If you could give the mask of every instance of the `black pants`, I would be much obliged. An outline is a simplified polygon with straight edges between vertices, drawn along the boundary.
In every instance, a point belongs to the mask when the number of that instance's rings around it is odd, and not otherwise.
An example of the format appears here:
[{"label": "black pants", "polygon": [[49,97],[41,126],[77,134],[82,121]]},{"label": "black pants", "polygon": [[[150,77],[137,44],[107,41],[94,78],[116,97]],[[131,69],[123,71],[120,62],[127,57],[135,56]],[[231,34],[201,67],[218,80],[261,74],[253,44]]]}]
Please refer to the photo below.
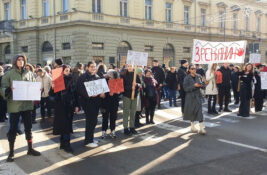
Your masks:
[{"label": "black pants", "polygon": [[[155,106],[149,106],[151,107],[146,107],[145,109],[146,121],[148,122],[149,121],[153,121],[155,110]],[[150,115],[150,119],[149,117]]]},{"label": "black pants", "polygon": [[181,110],[184,115],[184,113],[185,99],[186,94],[184,90],[180,90],[181,104]]},{"label": "black pants", "polygon": [[99,110],[99,106],[91,103],[92,104],[87,104],[83,107],[86,115],[86,119],[85,136],[85,143],[92,143],[94,139],[94,134],[95,128],[97,124],[97,119]]},{"label": "black pants", "polygon": [[233,89],[234,96],[235,102],[237,105],[239,102],[240,96],[238,91],[236,90],[238,89]]},{"label": "black pants", "polygon": [[102,114],[103,118],[102,125],[102,131],[107,131],[108,127],[108,121],[110,121],[110,129],[111,131],[115,130],[116,124],[117,114],[117,110],[113,110],[115,111],[107,111]]},{"label": "black pants", "polygon": [[257,93],[255,89],[254,101],[255,99],[255,111],[257,112],[258,111],[262,111],[264,100],[264,91],[260,90],[259,89]]},{"label": "black pants", "polygon": [[6,115],[6,105],[5,107],[6,103],[2,97],[0,95],[0,121],[3,121],[1,122],[5,121]]},{"label": "black pants", "polygon": [[21,116],[24,122],[25,134],[26,140],[31,140],[32,138],[32,124],[31,115],[31,111],[25,111],[21,112],[15,113],[10,113],[10,128],[8,134],[8,141],[11,142],[15,142],[18,126],[18,124],[20,116]]},{"label": "black pants", "polygon": [[[216,99],[217,101],[216,95],[208,95],[208,111],[210,112],[215,111],[216,103]],[[211,105],[212,102],[212,107]],[[213,99],[213,103],[212,101]]]},{"label": "black pants", "polygon": [[224,108],[223,107],[223,101],[224,99],[225,108],[228,108],[229,101],[230,95],[230,87],[224,86],[219,86],[219,101],[220,109]]},{"label": "black pants", "polygon": [[49,101],[49,97],[44,97],[46,98],[42,97],[40,102],[41,110],[41,115],[43,119],[45,116],[45,109],[47,109],[47,113],[48,117],[51,117],[51,110]]}]

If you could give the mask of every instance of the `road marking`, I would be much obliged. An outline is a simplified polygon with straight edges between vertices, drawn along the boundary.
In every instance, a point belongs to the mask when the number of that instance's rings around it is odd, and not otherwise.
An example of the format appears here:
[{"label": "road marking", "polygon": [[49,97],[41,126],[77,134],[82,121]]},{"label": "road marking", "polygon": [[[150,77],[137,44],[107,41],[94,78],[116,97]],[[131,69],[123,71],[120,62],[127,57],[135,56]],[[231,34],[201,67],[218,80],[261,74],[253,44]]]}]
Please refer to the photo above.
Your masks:
[{"label": "road marking", "polygon": [[267,150],[267,149],[261,148],[254,146],[249,145],[241,143],[230,141],[222,139],[217,139],[218,141],[230,144],[237,146],[238,146],[250,149],[257,150],[263,152],[265,152],[266,154]]}]

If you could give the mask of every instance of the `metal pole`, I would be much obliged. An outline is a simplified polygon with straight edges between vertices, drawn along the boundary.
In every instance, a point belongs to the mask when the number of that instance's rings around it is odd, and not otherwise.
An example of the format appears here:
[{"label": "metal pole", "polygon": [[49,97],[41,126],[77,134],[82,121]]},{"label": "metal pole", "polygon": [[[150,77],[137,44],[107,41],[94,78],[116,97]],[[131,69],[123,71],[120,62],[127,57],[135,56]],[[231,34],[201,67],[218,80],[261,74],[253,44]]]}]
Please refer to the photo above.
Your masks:
[{"label": "metal pole", "polygon": [[196,3],[197,5],[197,0],[195,0],[195,5],[194,3],[195,7],[194,9],[195,11],[195,15],[194,13],[195,17],[195,37],[197,34],[197,18],[196,20],[197,16],[196,14],[197,10],[197,8],[196,10],[197,6]]},{"label": "metal pole", "polygon": [[54,59],[56,59],[56,11],[55,4],[55,0],[53,0],[53,13],[54,27]]},{"label": "metal pole", "polygon": [[224,41],[226,41],[226,7],[224,7],[224,20],[223,18],[224,22]]}]

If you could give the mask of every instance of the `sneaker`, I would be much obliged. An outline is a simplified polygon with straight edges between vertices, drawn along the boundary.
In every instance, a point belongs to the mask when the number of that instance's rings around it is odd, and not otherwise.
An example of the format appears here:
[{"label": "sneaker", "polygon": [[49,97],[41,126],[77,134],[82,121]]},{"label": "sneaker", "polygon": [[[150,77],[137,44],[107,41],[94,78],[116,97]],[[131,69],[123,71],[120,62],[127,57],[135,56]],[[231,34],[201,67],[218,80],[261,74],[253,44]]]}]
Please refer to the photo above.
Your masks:
[{"label": "sneaker", "polygon": [[94,143],[98,144],[99,142],[99,141],[94,139],[93,142]]},{"label": "sneaker", "polygon": [[6,161],[9,162],[14,162],[14,154],[12,153],[10,153]]},{"label": "sneaker", "polygon": [[111,135],[110,133],[111,138],[116,138],[117,137],[116,134],[115,130],[111,131]]},{"label": "sneaker", "polygon": [[124,128],[124,134],[127,135],[131,135],[131,133],[127,127],[125,130]]},{"label": "sneaker", "polygon": [[89,147],[92,148],[98,147],[98,144],[93,142],[86,145]]},{"label": "sneaker", "polygon": [[130,132],[134,135],[138,134],[138,133],[134,128],[130,128]]},{"label": "sneaker", "polygon": [[41,153],[33,149],[29,149],[27,153],[27,155],[36,156],[40,156],[41,154]]},{"label": "sneaker", "polygon": [[105,139],[107,135],[106,132],[107,131],[102,131],[102,135],[101,138],[104,139]]},{"label": "sneaker", "polygon": [[154,124],[156,123],[152,120],[151,119],[150,124]]}]

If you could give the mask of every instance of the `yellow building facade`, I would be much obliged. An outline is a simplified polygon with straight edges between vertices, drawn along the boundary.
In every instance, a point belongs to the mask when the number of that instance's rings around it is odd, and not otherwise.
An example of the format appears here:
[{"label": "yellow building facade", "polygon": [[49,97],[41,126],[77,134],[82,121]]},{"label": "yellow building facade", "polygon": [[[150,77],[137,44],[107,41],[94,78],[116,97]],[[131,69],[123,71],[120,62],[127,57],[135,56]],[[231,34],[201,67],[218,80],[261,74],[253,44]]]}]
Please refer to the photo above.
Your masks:
[{"label": "yellow building facade", "polygon": [[266,62],[267,58],[267,4],[256,0],[227,0],[223,1],[217,0],[0,0],[0,60],[6,62],[10,62],[13,55],[19,53],[25,53],[31,63],[48,63],[55,58],[63,58],[64,61],[73,65],[79,62],[85,63],[92,59],[96,61],[102,60],[107,64],[112,63],[121,67],[125,62],[128,49],[137,51],[148,52],[149,56],[148,64],[151,65],[153,59],[156,59],[168,66],[178,65],[181,58],[191,60],[193,39],[198,39],[214,41],[221,41],[248,40],[247,58],[250,53],[259,52],[262,56],[262,62]]}]

